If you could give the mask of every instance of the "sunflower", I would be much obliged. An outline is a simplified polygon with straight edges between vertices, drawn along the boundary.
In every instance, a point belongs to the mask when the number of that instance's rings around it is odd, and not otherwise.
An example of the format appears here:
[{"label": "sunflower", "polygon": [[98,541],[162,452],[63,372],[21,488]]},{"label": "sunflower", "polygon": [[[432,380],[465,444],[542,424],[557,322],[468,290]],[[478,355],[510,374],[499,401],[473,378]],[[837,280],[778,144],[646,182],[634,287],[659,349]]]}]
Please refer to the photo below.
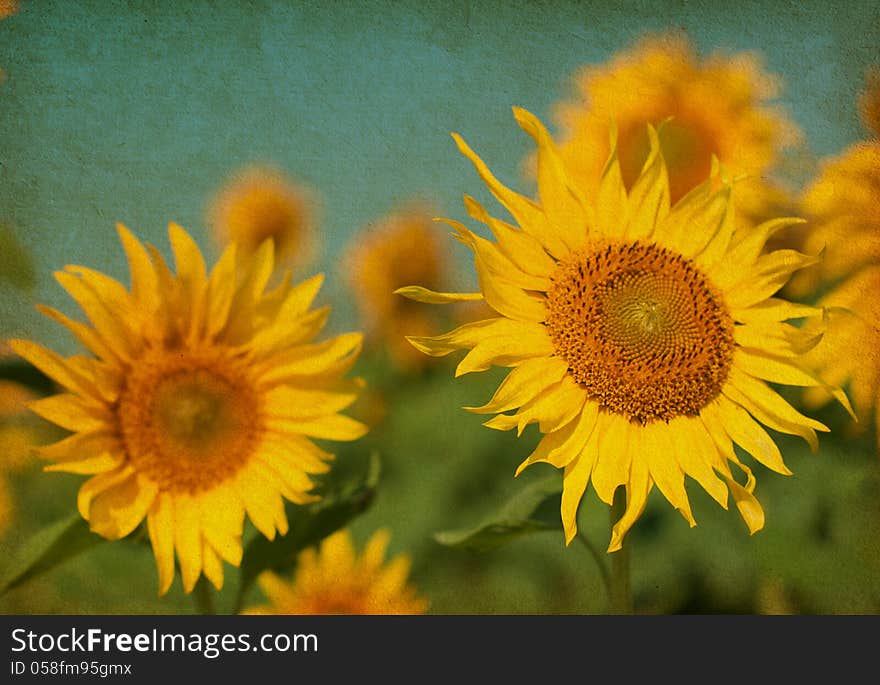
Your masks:
[{"label": "sunflower", "polygon": [[18,0],[0,0],[0,19],[6,18],[17,13],[19,9],[19,4]]},{"label": "sunflower", "polygon": [[234,241],[244,253],[253,253],[268,237],[274,241],[277,262],[301,268],[315,257],[314,204],[311,190],[287,177],[283,172],[274,167],[253,165],[239,170],[221,189],[209,207],[209,221],[216,244],[223,246]]},{"label": "sunflower", "polygon": [[[819,310],[772,297],[792,272],[817,260],[789,249],[761,255],[767,236],[799,219],[776,219],[734,236],[732,187],[716,164],[710,177],[670,208],[667,174],[656,130],[647,126],[650,154],[638,178],[626,190],[615,140],[593,203],[585,199],[576,180],[568,175],[554,142],[536,117],[517,107],[514,117],[537,144],[539,204],[503,186],[459,135],[453,134],[459,148],[520,227],[494,217],[469,196],[464,199],[469,215],[487,225],[496,241],[486,240],[453,220],[454,236],[473,250],[480,293],[438,293],[413,285],[398,293],[435,304],[482,297],[499,315],[434,337],[410,337],[411,344],[428,355],[442,356],[461,349],[469,350],[456,368],[456,376],[497,366],[512,368],[489,402],[473,412],[497,414],[484,425],[504,431],[537,423],[544,438],[516,471],[542,461],[564,470],[561,515],[567,543],[575,536],[577,508],[590,481],[600,499],[611,505],[616,488],[624,484],[628,506],[613,530],[608,552],[620,549],[624,535],[641,513],[654,484],[691,525],[695,525],[683,479],[689,475],[726,509],[730,493],[752,534],[764,525],[764,512],[754,495],[755,479],[749,466],[738,458],[734,443],[774,472],[790,474],[773,439],[762,426],[803,437],[815,450],[818,431],[829,430],[821,423],[800,414],[766,382],[819,387],[823,383],[804,369],[799,356],[816,341],[787,320],[819,315]],[[746,477],[744,485],[735,479],[732,465]]]},{"label": "sunflower", "polygon": [[365,432],[364,425],[338,413],[355,400],[361,382],[342,378],[357,358],[362,336],[352,333],[313,343],[328,316],[328,308],[309,310],[323,278],[319,275],[293,286],[288,276],[270,292],[265,289],[273,269],[273,244],[267,240],[252,257],[237,261],[235,246],[229,246],[209,275],[197,245],[183,229],[173,223],[168,230],[178,273],[174,275],[157,249],[144,247],[123,225],[117,228],[130,265],[132,291],[106,275],[85,267],[68,266],[55,277],[89,317],[89,326],[46,306],[39,311],[65,326],[92,354],[64,358],[33,341],[11,340],[12,349],[58,382],[65,392],[31,403],[31,410],[74,434],[38,451],[53,463],[45,469],[92,476],[79,489],[78,510],[97,534],[115,540],[130,534],[145,518],[157,564],[160,595],[173,583],[175,551],[185,591],[191,591],[202,572],[219,589],[224,579],[221,559],[238,566],[242,555],[242,529],[245,513],[267,539],[288,531],[283,498],[298,504],[314,501],[312,475],[327,472],[332,456],[313,444],[312,438],[353,441]]},{"label": "sunflower", "polygon": [[[810,354],[809,359],[821,372],[826,381],[839,385],[849,385],[856,414],[864,419],[874,414],[878,428],[878,445],[880,445],[880,392],[880,301],[877,296],[880,291],[880,215],[876,212],[880,199],[880,141],[858,143],[838,157],[826,162],[819,176],[806,192],[803,203],[804,211],[813,221],[813,227],[806,239],[807,248],[826,249],[822,269],[815,268],[796,284],[800,292],[807,292],[828,284],[831,289],[819,300],[819,305],[829,309],[829,319],[823,339]],[[809,404],[816,407],[826,403],[830,397],[820,388],[809,388],[805,397]]]},{"label": "sunflower", "polygon": [[[4,19],[17,13],[19,8],[19,4],[17,0],[0,0],[0,20]],[[5,76],[3,70],[0,68],[0,83],[4,82]]]},{"label": "sunflower", "polygon": [[872,68],[866,75],[867,86],[861,96],[859,104],[861,118],[865,126],[876,136],[880,136],[880,68]]},{"label": "sunflower", "polygon": [[438,334],[441,324],[437,312],[421,304],[395,297],[393,290],[410,282],[421,282],[432,288],[440,288],[444,278],[445,263],[442,245],[432,225],[432,216],[424,205],[412,204],[393,213],[378,223],[369,226],[356,235],[343,260],[343,269],[364,325],[367,344],[375,348],[381,346],[387,350],[393,362],[402,369],[413,371],[423,368],[428,358],[415,351],[401,335],[401,331],[409,331],[419,335]]},{"label": "sunflower", "polygon": [[42,432],[38,419],[28,412],[27,405],[40,397],[36,393],[20,383],[8,380],[0,380],[0,458],[2,458],[2,470],[10,470],[19,468],[27,464],[31,456],[32,447],[38,443]]},{"label": "sunflower", "polygon": [[407,582],[410,565],[409,559],[401,554],[384,565],[384,559],[390,536],[386,530],[378,530],[367,543],[361,556],[357,557],[352,538],[347,530],[339,530],[320,542],[320,549],[310,548],[300,554],[294,578],[291,583],[271,572],[262,573],[257,583],[271,603],[246,610],[247,614],[302,614],[311,615],[334,614],[357,615],[424,614],[429,605]]},{"label": "sunflower", "polygon": [[701,60],[685,37],[674,35],[649,38],[603,65],[582,68],[575,77],[576,99],[557,105],[556,117],[565,132],[560,141],[560,155],[573,180],[592,198],[597,193],[609,150],[609,124],[614,121],[618,129],[617,151],[623,182],[631,190],[650,152],[646,124],[662,124],[657,130],[666,163],[672,204],[677,202],[707,178],[715,156],[735,175],[747,175],[738,198],[738,214],[743,218],[767,217],[769,209],[784,199],[784,195],[763,177],[778,161],[779,151],[797,140],[797,129],[781,110],[769,104],[779,90],[776,78],[765,72],[757,55],[745,52],[730,56],[719,54]]},{"label": "sunflower", "polygon": [[[4,533],[12,519],[14,514],[13,497],[7,479],[7,475],[24,467],[29,464],[35,446],[45,441],[45,424],[27,410],[28,403],[38,398],[37,394],[22,384],[8,380],[0,380],[0,536]],[[0,361],[5,357],[5,346],[0,343]]]}]

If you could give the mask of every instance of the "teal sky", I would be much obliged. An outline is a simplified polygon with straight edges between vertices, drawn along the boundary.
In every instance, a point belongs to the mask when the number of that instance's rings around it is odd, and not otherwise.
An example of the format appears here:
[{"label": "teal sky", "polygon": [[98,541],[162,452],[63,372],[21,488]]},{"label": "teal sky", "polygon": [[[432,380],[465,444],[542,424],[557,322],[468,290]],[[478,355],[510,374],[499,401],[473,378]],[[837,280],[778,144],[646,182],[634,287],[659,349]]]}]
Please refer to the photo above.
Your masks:
[{"label": "teal sky", "polygon": [[[143,2],[22,0],[20,13],[0,23],[0,66],[7,76],[0,88],[0,219],[11,224],[34,257],[37,285],[31,292],[0,293],[3,335],[23,335],[74,348],[54,325],[32,312],[35,301],[75,309],[49,275],[66,263],[80,263],[128,278],[113,226],[119,220],[167,254],[166,224],[173,219],[185,226],[210,253],[204,218],[205,205],[229,173],[245,163],[271,162],[311,185],[320,194],[323,249],[314,270],[336,274],[335,258],[356,230],[414,196],[428,199],[442,214],[462,219],[461,193],[486,197],[468,163],[458,155],[448,132],[459,131],[503,178],[515,185],[528,142],[511,117],[511,105],[525,106],[549,122],[550,105],[568,94],[569,75],[580,65],[604,61],[647,31],[684,30],[704,54],[716,49],[761,51],[768,70],[783,76],[785,89],[780,100],[801,128],[815,156],[834,154],[862,136],[854,104],[867,65],[880,63],[880,2],[867,2],[485,2]],[[335,305],[332,329],[353,327],[352,309],[343,287],[331,276],[322,297]],[[454,250],[464,273],[470,266],[463,250]]]}]

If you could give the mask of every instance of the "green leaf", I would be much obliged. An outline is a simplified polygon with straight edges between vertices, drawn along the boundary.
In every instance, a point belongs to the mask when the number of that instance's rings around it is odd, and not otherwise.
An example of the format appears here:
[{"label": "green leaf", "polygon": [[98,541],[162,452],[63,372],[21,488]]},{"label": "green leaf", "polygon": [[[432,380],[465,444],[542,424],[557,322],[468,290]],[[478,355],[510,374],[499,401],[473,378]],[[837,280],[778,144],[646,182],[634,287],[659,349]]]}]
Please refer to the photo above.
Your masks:
[{"label": "green leaf", "polygon": [[380,461],[377,453],[372,453],[366,472],[358,480],[341,485],[338,490],[323,493],[320,501],[305,506],[287,505],[289,528],[288,534],[270,541],[261,535],[255,538],[246,546],[241,563],[241,579],[235,604],[235,614],[240,611],[245,595],[259,575],[266,570],[279,570],[288,568],[295,564],[298,554],[303,550],[316,544],[335,531],[344,527],[355,517],[366,510],[373,500],[380,475]]},{"label": "green leaf", "polygon": [[31,289],[35,282],[35,273],[31,258],[27,252],[20,244],[13,232],[8,226],[0,223],[0,282],[22,289]]},{"label": "green leaf", "polygon": [[0,586],[0,595],[50,570],[79,554],[108,540],[90,531],[89,524],[78,513],[44,529],[33,536],[16,557],[14,564],[7,572]]},{"label": "green leaf", "polygon": [[518,537],[536,532],[560,529],[560,511],[562,484],[562,479],[556,475],[527,486],[511,498],[498,512],[476,527],[467,529],[439,532],[434,535],[436,541],[446,546],[467,548],[483,551],[492,550],[505,544]]}]

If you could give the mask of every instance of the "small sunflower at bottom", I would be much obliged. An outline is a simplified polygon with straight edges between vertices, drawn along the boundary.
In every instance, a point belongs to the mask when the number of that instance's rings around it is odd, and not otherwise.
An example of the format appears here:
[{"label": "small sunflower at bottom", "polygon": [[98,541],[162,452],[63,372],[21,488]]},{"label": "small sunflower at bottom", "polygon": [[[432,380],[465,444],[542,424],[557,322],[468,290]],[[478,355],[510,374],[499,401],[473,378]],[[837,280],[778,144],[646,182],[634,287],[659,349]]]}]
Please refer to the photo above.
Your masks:
[{"label": "small sunflower at bottom", "polygon": [[428,610],[428,603],[407,582],[410,565],[409,557],[401,555],[385,563],[384,558],[391,535],[385,530],[378,530],[368,541],[361,555],[357,555],[350,533],[345,529],[336,532],[324,539],[318,548],[311,548],[300,553],[293,579],[288,581],[271,572],[265,572],[258,578],[258,585],[271,603],[254,607],[242,613],[249,614],[343,614],[348,615],[423,614]]}]

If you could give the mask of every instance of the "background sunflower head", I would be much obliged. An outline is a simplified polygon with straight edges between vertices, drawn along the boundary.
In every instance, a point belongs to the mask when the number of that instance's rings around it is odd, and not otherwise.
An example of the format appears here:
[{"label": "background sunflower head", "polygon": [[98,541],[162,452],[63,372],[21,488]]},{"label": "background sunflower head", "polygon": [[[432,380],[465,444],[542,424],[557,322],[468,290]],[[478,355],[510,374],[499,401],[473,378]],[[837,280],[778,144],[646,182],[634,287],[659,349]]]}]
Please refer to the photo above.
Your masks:
[{"label": "background sunflower head", "polygon": [[295,573],[289,581],[272,572],[263,573],[257,582],[270,603],[252,608],[243,613],[258,614],[319,615],[332,614],[352,615],[423,614],[428,610],[428,602],[407,581],[410,565],[410,559],[402,554],[385,562],[385,555],[390,539],[389,531],[383,529],[375,532],[366,544],[361,554],[357,553],[352,537],[347,529],[343,529],[322,540],[318,547],[306,550],[299,555]]},{"label": "background sunflower head", "polygon": [[605,63],[581,68],[574,77],[575,98],[557,105],[554,113],[563,131],[560,141],[560,155],[574,181],[590,196],[595,196],[608,154],[611,122],[617,127],[617,152],[624,186],[631,189],[650,153],[647,124],[658,126],[658,135],[667,169],[671,199],[675,203],[708,177],[715,157],[734,175],[748,175],[738,199],[740,219],[763,220],[785,198],[780,188],[769,183],[768,174],[780,160],[780,153],[798,140],[798,129],[782,109],[772,103],[780,89],[779,78],[766,72],[757,52],[715,53],[702,58],[684,34],[669,34],[644,38],[630,49],[618,53]]},{"label": "background sunflower head", "polygon": [[313,261],[317,253],[316,213],[317,207],[315,192],[299,181],[295,181],[277,167],[269,165],[251,165],[236,172],[217,193],[210,204],[208,216],[215,242],[222,247],[234,242],[242,253],[253,254],[267,238],[274,242],[276,260],[280,265],[300,268]]}]

